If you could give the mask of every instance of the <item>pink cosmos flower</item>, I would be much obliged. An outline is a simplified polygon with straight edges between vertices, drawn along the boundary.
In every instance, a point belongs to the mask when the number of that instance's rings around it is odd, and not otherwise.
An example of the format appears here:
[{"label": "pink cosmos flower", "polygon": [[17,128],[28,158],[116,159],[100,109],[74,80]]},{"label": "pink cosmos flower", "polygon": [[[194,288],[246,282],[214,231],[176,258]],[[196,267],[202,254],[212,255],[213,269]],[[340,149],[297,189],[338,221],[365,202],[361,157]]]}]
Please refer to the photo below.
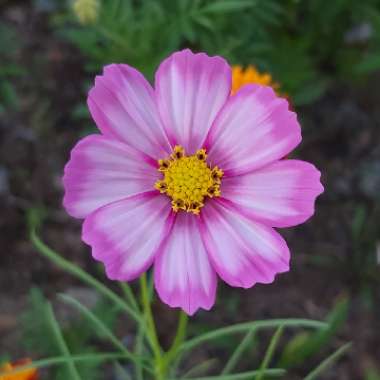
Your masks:
[{"label": "pink cosmos flower", "polygon": [[161,299],[171,307],[180,307],[191,316],[198,308],[210,309],[215,301],[217,275],[231,286],[248,288],[257,283],[272,283],[276,274],[288,271],[290,254],[286,243],[274,228],[290,227],[304,222],[313,215],[315,198],[323,192],[319,171],[311,164],[300,160],[284,159],[301,141],[301,132],[295,113],[289,111],[287,101],[277,96],[271,88],[258,85],[246,85],[231,97],[231,68],[224,59],[184,50],[171,55],[157,69],[154,90],[140,73],[128,65],[114,64],[105,67],[102,75],[97,77],[88,97],[89,110],[101,133],[85,137],[73,148],[63,179],[65,189],[64,206],[70,215],[84,219],[82,239],[91,246],[93,257],[104,263],[108,277],[113,280],[128,281],[135,279],[154,264],[155,287]]}]

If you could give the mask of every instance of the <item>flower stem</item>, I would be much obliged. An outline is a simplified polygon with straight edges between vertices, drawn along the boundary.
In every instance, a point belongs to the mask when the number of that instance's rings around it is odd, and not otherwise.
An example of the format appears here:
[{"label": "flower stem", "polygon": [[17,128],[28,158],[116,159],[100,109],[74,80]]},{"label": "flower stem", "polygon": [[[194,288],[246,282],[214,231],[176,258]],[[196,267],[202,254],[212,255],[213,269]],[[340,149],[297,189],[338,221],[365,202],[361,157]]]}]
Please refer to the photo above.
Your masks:
[{"label": "flower stem", "polygon": [[146,320],[148,339],[155,358],[155,364],[156,380],[165,380],[164,377],[165,366],[163,364],[163,357],[161,347],[157,335],[155,324],[152,313],[147,281],[147,277],[145,273],[140,277],[141,298],[145,317]]},{"label": "flower stem", "polygon": [[179,319],[178,324],[176,335],[174,339],[171,347],[167,353],[166,354],[164,359],[165,361],[165,366],[167,367],[171,362],[171,361],[175,359],[178,353],[180,347],[186,337],[186,332],[187,328],[188,318],[187,314],[185,313],[181,310],[179,315]]}]

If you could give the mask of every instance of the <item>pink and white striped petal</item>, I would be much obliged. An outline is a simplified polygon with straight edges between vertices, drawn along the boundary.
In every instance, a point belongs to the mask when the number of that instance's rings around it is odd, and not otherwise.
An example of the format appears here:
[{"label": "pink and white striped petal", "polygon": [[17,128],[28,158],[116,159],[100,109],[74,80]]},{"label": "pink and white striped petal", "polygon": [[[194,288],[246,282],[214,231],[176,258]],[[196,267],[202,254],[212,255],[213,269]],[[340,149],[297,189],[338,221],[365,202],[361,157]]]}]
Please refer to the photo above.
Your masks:
[{"label": "pink and white striped petal", "polygon": [[192,155],[196,150],[201,148],[205,138],[216,116],[230,95],[231,87],[231,69],[227,62],[220,57],[210,57],[203,53],[194,54],[188,49],[173,54],[160,65],[156,74],[155,87],[157,103],[163,124],[172,145],[181,145]]},{"label": "pink and white striped petal", "polygon": [[288,271],[290,255],[286,242],[275,230],[262,224],[253,222],[229,207],[221,200],[213,200],[213,202],[208,202],[202,210],[201,218],[202,222],[201,229],[202,237],[214,269],[223,280],[232,286],[248,288],[257,283],[272,283],[276,274]]},{"label": "pink and white striped petal", "polygon": [[218,115],[209,132],[205,145],[208,152],[208,160],[213,165],[217,165],[225,171],[225,177],[243,174],[262,167],[284,157],[296,147],[301,141],[301,133],[296,114],[288,110],[288,102],[284,99],[277,96],[272,88],[259,85],[246,85],[230,98]]},{"label": "pink and white striped petal", "polygon": [[155,285],[161,300],[172,307],[181,307],[187,314],[192,315],[200,308],[208,310],[212,307],[215,301],[216,285],[217,284],[216,275],[210,264],[205,248],[201,239],[198,227],[198,218],[192,215],[180,211],[176,217],[173,228],[167,242],[160,254],[156,257],[154,265]]},{"label": "pink and white striped petal", "polygon": [[124,142],[144,153],[154,161],[168,155],[171,150],[167,139],[161,124],[154,98],[153,89],[143,76],[136,69],[124,64],[112,64],[105,67],[102,75],[96,77],[94,87],[90,90],[88,98],[88,106],[92,116],[101,132],[105,135]]},{"label": "pink and white striped petal", "polygon": [[101,135],[92,135],[86,137],[78,142],[71,152],[71,157],[65,168],[63,180],[65,191],[63,204],[69,214],[78,218],[84,218],[98,208],[107,204],[127,197],[134,194],[152,190],[155,182],[159,176],[157,170],[144,155],[122,142],[117,141]]},{"label": "pink and white striped petal", "polygon": [[166,238],[172,226],[173,216],[168,198],[162,196],[157,192],[149,192],[127,198],[102,207],[87,217],[83,225],[82,240],[92,247],[92,254],[95,259],[104,263],[107,275],[111,280],[129,281],[138,277],[150,267],[156,254],[160,250],[161,244]]},{"label": "pink and white striped petal", "polygon": [[222,185],[222,196],[233,203],[240,213],[244,214],[252,219],[273,227],[288,227],[300,224],[304,222],[314,214],[316,197],[323,192],[323,187],[320,181],[320,172],[311,164],[307,162],[298,160],[281,160],[256,171],[240,176],[225,178]]}]

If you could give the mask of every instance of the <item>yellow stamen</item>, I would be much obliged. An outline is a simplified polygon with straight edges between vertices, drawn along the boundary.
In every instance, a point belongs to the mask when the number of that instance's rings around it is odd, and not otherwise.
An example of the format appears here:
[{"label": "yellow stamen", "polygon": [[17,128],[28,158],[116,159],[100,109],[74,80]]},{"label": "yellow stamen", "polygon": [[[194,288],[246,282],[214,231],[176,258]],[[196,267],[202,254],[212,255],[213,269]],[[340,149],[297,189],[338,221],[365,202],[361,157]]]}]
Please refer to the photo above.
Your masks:
[{"label": "yellow stamen", "polygon": [[185,153],[184,148],[181,146],[175,146],[173,150],[173,152],[171,156],[174,159],[179,159],[183,157]]},{"label": "yellow stamen", "polygon": [[155,183],[155,188],[168,196],[172,199],[172,208],[175,212],[184,211],[199,215],[201,209],[204,205],[204,199],[207,197],[217,197],[221,195],[220,187],[223,171],[216,166],[211,169],[206,163],[207,155],[205,149],[199,149],[194,155],[186,156],[184,148],[180,146],[175,146],[173,152],[169,158],[158,161],[159,166],[158,170],[163,173],[163,178]]}]

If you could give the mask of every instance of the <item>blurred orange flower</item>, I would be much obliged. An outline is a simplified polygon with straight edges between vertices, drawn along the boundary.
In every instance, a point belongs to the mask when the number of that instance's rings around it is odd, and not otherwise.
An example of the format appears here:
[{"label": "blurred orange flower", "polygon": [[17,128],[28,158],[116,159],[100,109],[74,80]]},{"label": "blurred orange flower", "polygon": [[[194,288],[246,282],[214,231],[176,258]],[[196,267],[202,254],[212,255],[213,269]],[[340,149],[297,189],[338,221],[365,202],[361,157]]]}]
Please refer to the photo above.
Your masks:
[{"label": "blurred orange flower", "polygon": [[14,374],[8,374],[12,371],[19,367],[21,367],[32,363],[31,359],[24,359],[11,363],[5,363],[0,369],[0,380],[38,380],[38,374],[37,369],[33,368],[26,369],[21,371]]},{"label": "blurred orange flower", "polygon": [[252,65],[247,66],[244,70],[241,65],[233,65],[232,68],[232,94],[235,94],[243,85],[250,84],[258,84],[272,87],[276,92],[280,87],[278,83],[274,82],[272,76],[268,73],[261,73]]}]

